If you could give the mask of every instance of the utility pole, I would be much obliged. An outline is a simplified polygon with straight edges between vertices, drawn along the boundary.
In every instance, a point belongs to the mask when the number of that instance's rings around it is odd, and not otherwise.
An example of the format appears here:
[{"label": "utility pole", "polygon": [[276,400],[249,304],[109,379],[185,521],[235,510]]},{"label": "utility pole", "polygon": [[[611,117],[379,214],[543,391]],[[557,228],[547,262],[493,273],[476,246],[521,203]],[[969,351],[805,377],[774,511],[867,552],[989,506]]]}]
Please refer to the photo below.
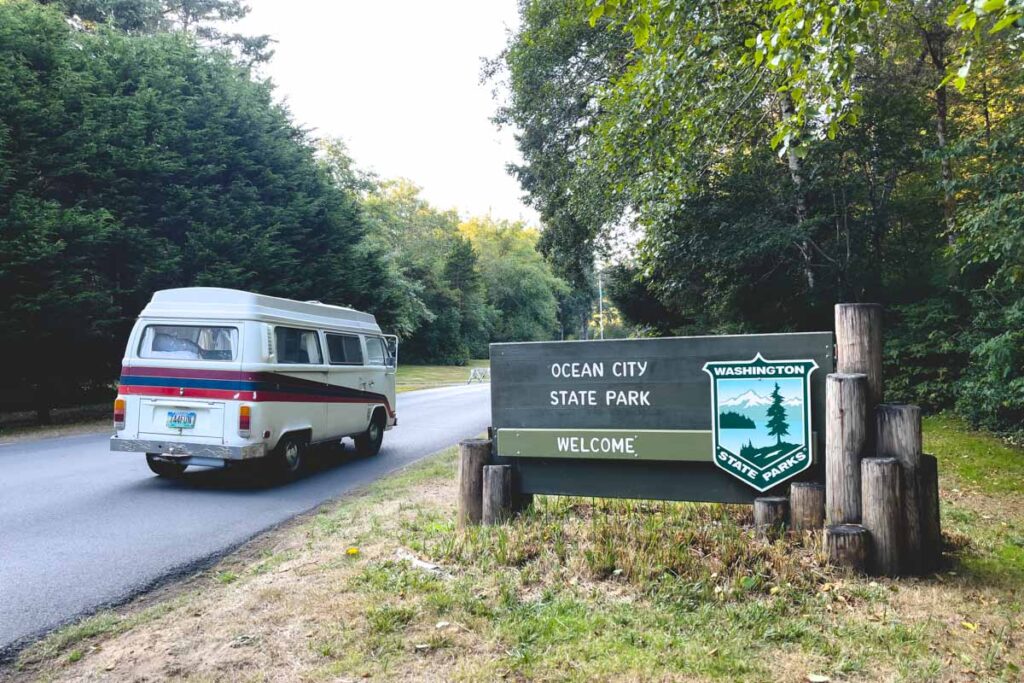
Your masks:
[{"label": "utility pole", "polygon": [[598,274],[599,296],[599,319],[600,339],[604,340],[604,328],[603,305],[603,292],[602,277],[603,273],[599,270]]}]

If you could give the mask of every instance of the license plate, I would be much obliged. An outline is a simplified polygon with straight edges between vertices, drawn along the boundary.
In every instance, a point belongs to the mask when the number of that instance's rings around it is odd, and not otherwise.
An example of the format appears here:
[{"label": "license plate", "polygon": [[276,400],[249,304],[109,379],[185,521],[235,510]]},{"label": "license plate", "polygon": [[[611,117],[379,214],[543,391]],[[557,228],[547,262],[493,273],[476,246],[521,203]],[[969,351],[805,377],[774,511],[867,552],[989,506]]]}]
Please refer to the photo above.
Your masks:
[{"label": "license plate", "polygon": [[196,422],[196,412],[192,411],[167,411],[167,427],[175,429],[194,429]]}]

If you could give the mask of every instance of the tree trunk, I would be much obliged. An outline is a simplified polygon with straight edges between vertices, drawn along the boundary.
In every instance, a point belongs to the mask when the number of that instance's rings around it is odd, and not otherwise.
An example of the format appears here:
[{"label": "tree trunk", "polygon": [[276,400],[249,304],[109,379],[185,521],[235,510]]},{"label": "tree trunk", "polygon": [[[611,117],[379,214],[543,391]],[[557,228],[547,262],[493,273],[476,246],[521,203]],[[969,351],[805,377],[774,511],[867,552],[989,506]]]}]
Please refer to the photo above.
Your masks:
[{"label": "tree trunk", "polygon": [[862,462],[862,480],[863,526],[871,533],[872,545],[868,566],[871,572],[878,575],[899,576],[902,568],[903,556],[901,482],[900,461],[895,458],[864,458]]},{"label": "tree trunk", "polygon": [[472,524],[480,524],[482,517],[483,483],[483,469],[490,457],[492,441],[486,439],[473,439],[459,442],[459,466],[458,470],[459,490],[459,501],[457,519],[458,526],[462,527]]},{"label": "tree trunk", "polygon": [[867,376],[863,374],[829,374],[826,379],[826,518],[828,524],[860,523],[861,519],[861,460],[867,440]]},{"label": "tree trunk", "polygon": [[[795,144],[790,144],[787,149],[787,164],[795,191],[795,214],[798,227],[803,225],[807,218],[807,201],[801,160],[797,153]],[[809,291],[813,291],[815,287],[815,278],[811,261],[811,246],[808,240],[804,239],[797,245],[803,261],[804,276]],[[784,117],[793,114],[793,104],[788,94],[782,97],[782,108]]]},{"label": "tree trunk", "polygon": [[[949,244],[955,240],[955,200],[952,187],[953,175],[951,161],[948,157],[948,87],[944,84],[935,87],[936,127],[936,134],[938,149],[940,156],[940,165],[943,188],[943,218]],[[952,32],[939,20],[929,26],[921,28],[925,46],[937,76],[940,80],[945,78],[948,66],[947,61],[947,43]]]},{"label": "tree trunk", "polygon": [[885,404],[879,406],[876,412],[877,431],[876,452],[879,457],[894,457],[899,461],[901,468],[901,492],[903,505],[904,561],[903,573],[916,575],[923,572],[922,511],[918,494],[922,444],[920,407],[912,405]]},{"label": "tree trunk", "polygon": [[824,527],[826,493],[824,485],[816,482],[794,482],[790,488],[790,511],[791,525],[794,531],[801,533],[807,531],[818,532]]}]

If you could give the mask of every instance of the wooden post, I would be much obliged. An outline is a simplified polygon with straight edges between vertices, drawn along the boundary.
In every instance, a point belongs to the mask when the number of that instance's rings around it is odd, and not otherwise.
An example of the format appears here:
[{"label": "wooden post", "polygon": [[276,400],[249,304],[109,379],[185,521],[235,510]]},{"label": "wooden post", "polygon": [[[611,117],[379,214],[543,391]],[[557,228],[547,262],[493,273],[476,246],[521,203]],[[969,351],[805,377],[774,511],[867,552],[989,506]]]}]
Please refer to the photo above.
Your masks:
[{"label": "wooden post", "polygon": [[899,460],[901,468],[901,490],[903,514],[903,573],[917,575],[924,570],[923,556],[922,518],[923,514],[918,493],[920,486],[919,478],[922,451],[921,412],[918,406],[912,405],[882,404],[876,410],[876,454],[880,457],[893,457]]},{"label": "wooden post", "polygon": [[899,576],[902,566],[902,544],[901,529],[902,525],[901,476],[900,461],[895,458],[864,458],[862,462],[862,486],[863,526],[871,533],[872,545],[868,566],[872,573],[890,576]]},{"label": "wooden post", "polygon": [[459,465],[458,469],[459,491],[459,498],[457,522],[460,528],[470,524],[479,524],[482,517],[482,510],[483,468],[489,460],[492,442],[488,439],[471,439],[460,442],[459,447]]},{"label": "wooden post", "polygon": [[842,524],[830,526],[825,529],[825,543],[828,554],[829,562],[835,565],[849,567],[859,572],[864,572],[867,568],[867,560],[870,548],[870,534],[866,528],[858,524]]},{"label": "wooden post", "polygon": [[799,532],[810,531],[819,532],[824,526],[826,492],[824,485],[816,482],[794,482],[790,488],[790,502],[791,524],[794,531]]},{"label": "wooden post", "polygon": [[520,514],[534,505],[534,494],[530,493],[525,493],[513,491],[512,496],[512,505],[511,512],[514,514]]},{"label": "wooden post", "polygon": [[770,538],[777,538],[784,532],[787,521],[789,502],[788,498],[779,496],[755,498],[753,507],[755,528],[759,536]]},{"label": "wooden post", "polygon": [[835,309],[835,320],[837,372],[849,374],[867,374],[868,392],[868,415],[873,414],[874,407],[881,403],[883,396],[882,361],[882,307],[877,304],[836,304]]},{"label": "wooden post", "polygon": [[861,473],[860,464],[867,438],[867,376],[863,374],[829,374],[826,379],[826,518],[829,525],[861,522]]},{"label": "wooden post", "polygon": [[937,570],[941,563],[942,544],[940,516],[940,507],[937,460],[933,455],[924,454],[921,459],[918,482],[919,486],[918,497],[921,512],[922,550],[922,570],[928,572]]},{"label": "wooden post", "polygon": [[487,525],[500,524],[509,518],[511,510],[512,495],[511,490],[511,467],[507,465],[485,465],[483,469],[482,504],[482,524]]}]

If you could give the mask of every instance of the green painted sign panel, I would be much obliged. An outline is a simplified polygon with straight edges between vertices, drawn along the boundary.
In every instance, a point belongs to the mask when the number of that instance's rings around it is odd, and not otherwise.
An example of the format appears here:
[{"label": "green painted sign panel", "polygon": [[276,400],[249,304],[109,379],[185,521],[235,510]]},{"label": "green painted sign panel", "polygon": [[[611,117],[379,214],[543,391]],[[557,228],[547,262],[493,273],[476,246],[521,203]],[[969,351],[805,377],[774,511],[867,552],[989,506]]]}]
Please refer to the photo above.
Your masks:
[{"label": "green painted sign panel", "polygon": [[697,430],[590,430],[526,429],[517,428],[497,430],[497,455],[507,457],[548,457],[632,460],[705,461],[712,447],[712,432]]},{"label": "green painted sign panel", "polygon": [[832,332],[501,344],[491,344],[491,377],[492,423],[497,435],[495,461],[512,464],[516,489],[528,493],[727,502],[744,502],[792,477],[819,479],[823,476],[820,459],[823,453],[825,377],[834,368],[834,345]]}]

